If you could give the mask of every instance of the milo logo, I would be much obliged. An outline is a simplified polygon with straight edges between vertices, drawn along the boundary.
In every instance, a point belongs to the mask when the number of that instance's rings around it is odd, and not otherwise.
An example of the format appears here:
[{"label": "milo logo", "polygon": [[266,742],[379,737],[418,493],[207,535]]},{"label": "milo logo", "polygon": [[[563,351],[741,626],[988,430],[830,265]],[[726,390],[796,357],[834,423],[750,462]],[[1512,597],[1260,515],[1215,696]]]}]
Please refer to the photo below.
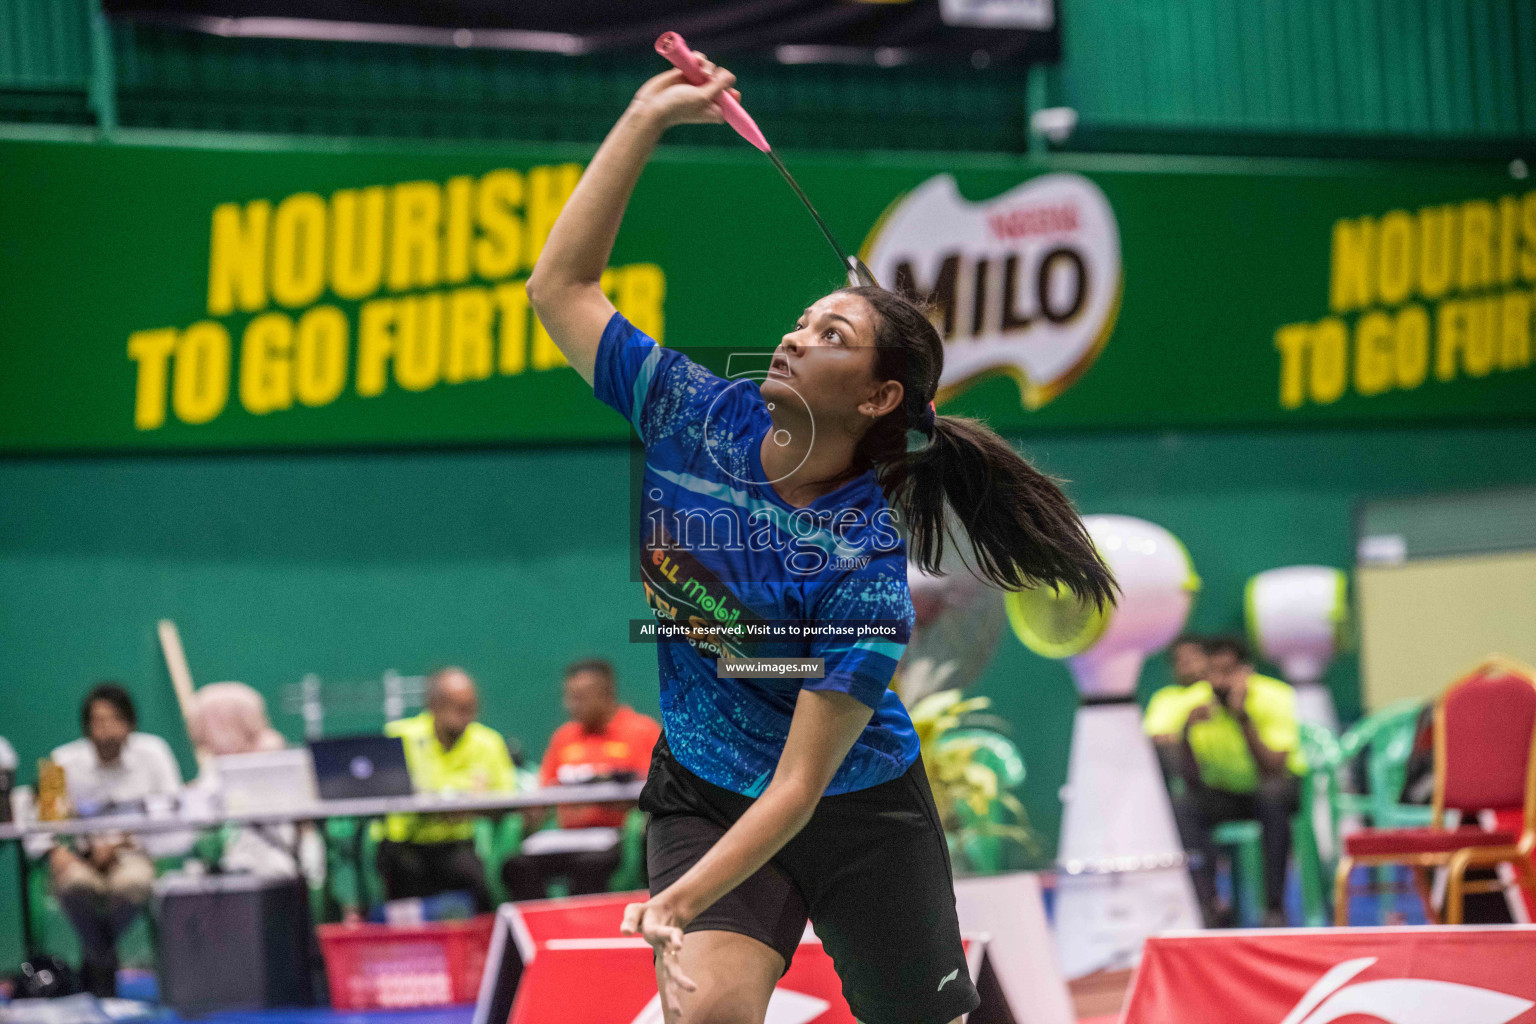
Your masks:
[{"label": "milo logo", "polygon": [[1024,408],[1038,409],[1060,394],[1088,369],[1111,333],[1119,306],[1123,280],[1118,228],[1109,201],[1093,182],[1077,174],[1057,173],[1037,177],[995,198],[973,203],[960,195],[955,179],[947,173],[930,179],[895,202],[870,233],[861,254],[879,281],[933,304],[933,319],[947,346],[939,399],[953,397],[978,378],[1001,371],[1018,381]]}]

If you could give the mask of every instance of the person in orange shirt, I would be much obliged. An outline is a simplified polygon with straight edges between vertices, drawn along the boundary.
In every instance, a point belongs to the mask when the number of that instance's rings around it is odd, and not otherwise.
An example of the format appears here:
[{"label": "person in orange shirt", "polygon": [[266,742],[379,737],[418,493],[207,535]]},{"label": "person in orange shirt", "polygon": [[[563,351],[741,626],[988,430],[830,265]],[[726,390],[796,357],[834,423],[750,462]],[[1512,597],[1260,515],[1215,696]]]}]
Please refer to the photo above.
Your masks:
[{"label": "person in orange shirt", "polygon": [[[604,659],[588,659],[569,666],[564,673],[563,704],[570,719],[553,733],[540,767],[540,785],[570,785],[598,781],[627,781],[645,777],[660,730],[658,722],[618,702],[614,668]],[[602,892],[621,858],[620,840],[627,804],[582,804],[557,807],[558,829],[536,832],[525,839],[521,853],[505,862],[501,873],[509,896],[515,900],[544,898],[551,878],[566,877],[571,894]]]}]

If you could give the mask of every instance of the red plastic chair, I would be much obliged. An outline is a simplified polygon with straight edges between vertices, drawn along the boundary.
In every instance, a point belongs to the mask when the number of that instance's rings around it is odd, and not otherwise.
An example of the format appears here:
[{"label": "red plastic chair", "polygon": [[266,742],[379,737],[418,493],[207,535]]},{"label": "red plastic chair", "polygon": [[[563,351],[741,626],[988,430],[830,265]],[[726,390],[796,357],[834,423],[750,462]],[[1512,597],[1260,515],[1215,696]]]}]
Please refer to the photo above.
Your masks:
[{"label": "red plastic chair", "polygon": [[[1408,865],[1412,870],[1429,920],[1439,921],[1431,900],[1433,870],[1444,867],[1448,874],[1444,923],[1461,924],[1465,893],[1501,890],[1500,880],[1466,882],[1467,870],[1510,863],[1528,896],[1536,896],[1536,670],[1505,656],[1493,655],[1439,694],[1434,707],[1434,751],[1435,781],[1430,828],[1365,829],[1346,836],[1335,882],[1335,924],[1348,924],[1349,876],[1355,866]],[[1453,829],[1444,828],[1446,810],[1460,811],[1462,822],[1475,822],[1480,811],[1491,810],[1516,827],[1485,830],[1469,823]]]}]

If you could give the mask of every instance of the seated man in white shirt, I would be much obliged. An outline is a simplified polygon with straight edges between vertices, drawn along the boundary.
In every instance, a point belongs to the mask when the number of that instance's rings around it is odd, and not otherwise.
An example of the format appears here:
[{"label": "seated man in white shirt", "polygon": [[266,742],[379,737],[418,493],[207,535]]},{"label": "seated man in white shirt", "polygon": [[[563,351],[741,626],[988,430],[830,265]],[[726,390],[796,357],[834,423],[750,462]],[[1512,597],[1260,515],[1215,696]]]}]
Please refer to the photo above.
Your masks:
[{"label": "seated man in white shirt", "polygon": [[[114,812],[143,812],[146,799],[175,796],[183,784],[178,765],[167,743],[157,736],[136,732],[136,710],[125,688],[113,683],[102,683],[89,692],[80,709],[83,737],[57,747],[50,756],[64,770],[66,791],[77,816],[85,817]],[[78,837],[69,845],[59,842],[47,854],[54,894],[77,932],[83,952],[82,979],[92,995],[113,995],[117,965],[116,944],[119,937],[147,903],[155,876],[151,855],[133,835],[114,833]]]}]

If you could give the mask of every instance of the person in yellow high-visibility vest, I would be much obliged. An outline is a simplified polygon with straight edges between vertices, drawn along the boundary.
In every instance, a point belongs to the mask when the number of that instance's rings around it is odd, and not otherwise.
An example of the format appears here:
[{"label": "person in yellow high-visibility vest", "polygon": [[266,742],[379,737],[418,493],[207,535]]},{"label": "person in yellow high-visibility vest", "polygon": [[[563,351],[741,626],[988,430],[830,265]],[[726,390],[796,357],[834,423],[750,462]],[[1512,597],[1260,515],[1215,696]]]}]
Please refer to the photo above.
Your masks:
[{"label": "person in yellow high-visibility vest", "polygon": [[[414,786],[421,793],[513,792],[517,787],[515,771],[506,743],[500,733],[477,721],[479,708],[477,687],[467,672],[453,666],[434,673],[428,683],[426,709],[418,715],[386,724],[385,734],[401,737]],[[463,814],[396,814],[386,818],[376,863],[389,900],[424,896],[453,891],[471,892],[480,913],[493,909],[485,869],[475,850],[473,819]]]},{"label": "person in yellow high-visibility vest", "polygon": [[1149,703],[1144,721],[1145,731],[1157,741],[1164,764],[1182,784],[1174,786],[1173,807],[1182,843],[1191,856],[1191,874],[1207,925],[1223,924],[1231,915],[1216,905],[1214,826],[1224,820],[1253,819],[1261,823],[1265,868],[1268,925],[1283,925],[1284,884],[1291,837],[1290,819],[1299,804],[1299,776],[1304,770],[1294,689],[1282,681],[1254,672],[1248,648],[1239,638],[1217,637],[1203,642],[1203,665],[1186,643],[1177,645],[1173,656],[1180,683],[1159,690]]}]

